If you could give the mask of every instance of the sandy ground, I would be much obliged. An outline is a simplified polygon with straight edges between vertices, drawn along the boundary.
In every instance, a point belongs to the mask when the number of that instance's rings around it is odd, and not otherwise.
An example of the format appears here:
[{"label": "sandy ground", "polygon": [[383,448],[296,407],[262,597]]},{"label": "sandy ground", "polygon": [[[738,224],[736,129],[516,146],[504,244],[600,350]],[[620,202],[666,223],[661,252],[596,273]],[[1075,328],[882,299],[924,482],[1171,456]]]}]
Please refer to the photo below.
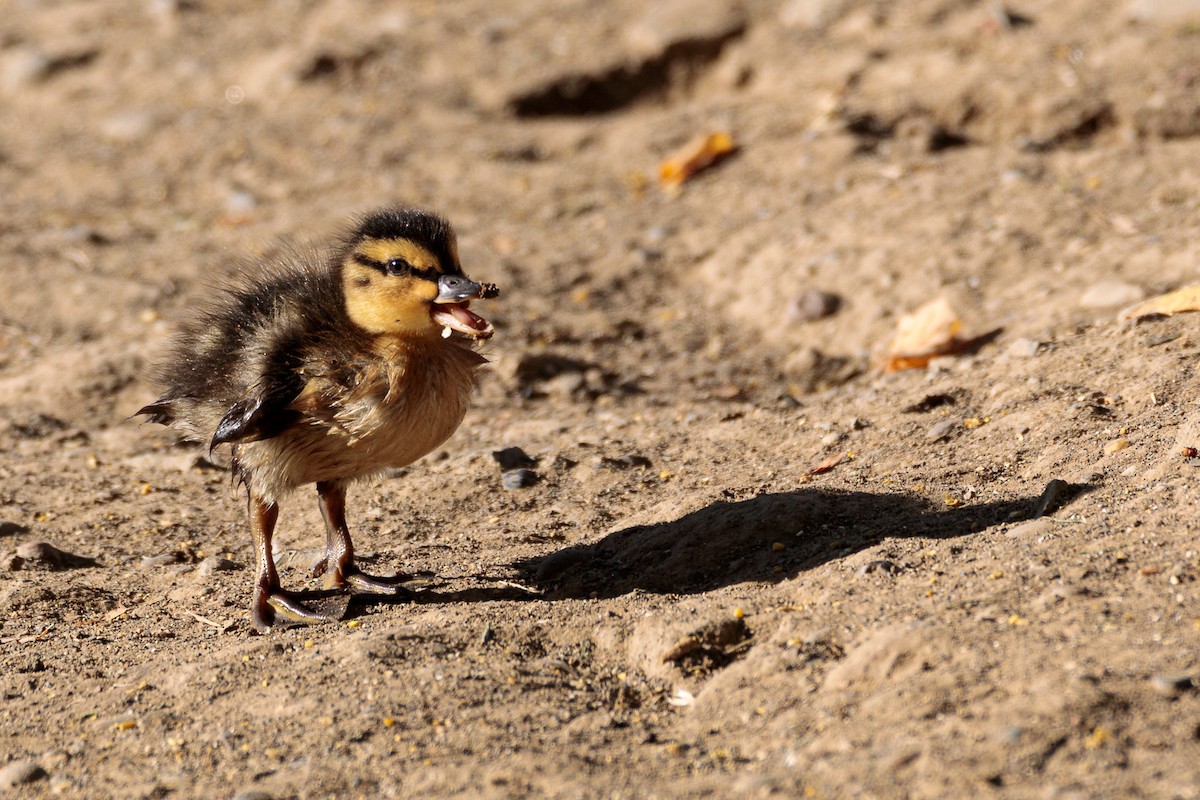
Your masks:
[{"label": "sandy ground", "polygon": [[[973,0],[665,2],[303,2],[10,0],[0,32],[0,757],[0,782],[22,797],[845,797],[1192,798],[1200,794],[1200,559],[1196,547],[1197,315],[1118,321],[1121,307],[1200,278],[1200,13],[1191,2],[1061,0],[1001,5]],[[502,285],[488,367],[464,426],[439,453],[352,492],[349,518],[372,570],[412,575],[413,596],[396,603],[355,603],[346,622],[254,635],[247,614],[253,560],[242,500],[223,473],[129,414],[155,396],[146,372],[212,278],[282,238],[321,244],[356,213],[396,201],[437,208],[455,221],[468,273]],[[977,347],[911,371],[879,370],[900,318],[936,296],[950,300]],[[285,584],[304,587],[322,537],[314,496],[303,491],[284,506],[278,545]],[[658,164],[696,135],[728,131],[739,151],[672,193],[657,186]],[[505,491],[493,451],[517,446],[536,459],[534,486]]]}]

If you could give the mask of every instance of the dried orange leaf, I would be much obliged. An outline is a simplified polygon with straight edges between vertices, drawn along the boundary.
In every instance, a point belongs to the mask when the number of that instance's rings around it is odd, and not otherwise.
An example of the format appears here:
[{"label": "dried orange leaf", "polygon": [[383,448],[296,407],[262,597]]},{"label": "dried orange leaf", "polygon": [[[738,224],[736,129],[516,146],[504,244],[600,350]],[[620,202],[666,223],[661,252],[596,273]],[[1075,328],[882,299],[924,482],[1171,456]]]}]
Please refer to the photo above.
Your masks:
[{"label": "dried orange leaf", "polygon": [[665,188],[674,189],[704,169],[713,165],[736,149],[732,136],[726,132],[717,132],[701,136],[691,141],[660,164],[658,176],[660,184]]},{"label": "dried orange leaf", "polygon": [[841,452],[829,456],[823,460],[815,467],[806,474],[813,476],[822,474],[828,472],[844,460],[848,456],[848,452]]},{"label": "dried orange leaf", "polygon": [[1155,297],[1122,310],[1117,317],[1122,321],[1127,321],[1150,315],[1171,315],[1183,312],[1200,311],[1200,284],[1189,286]]},{"label": "dried orange leaf", "polygon": [[958,336],[962,329],[962,322],[946,297],[938,297],[900,319],[897,326],[897,334],[889,349],[889,354],[884,366],[885,371],[890,372],[926,367],[933,357],[961,352],[964,342]]}]

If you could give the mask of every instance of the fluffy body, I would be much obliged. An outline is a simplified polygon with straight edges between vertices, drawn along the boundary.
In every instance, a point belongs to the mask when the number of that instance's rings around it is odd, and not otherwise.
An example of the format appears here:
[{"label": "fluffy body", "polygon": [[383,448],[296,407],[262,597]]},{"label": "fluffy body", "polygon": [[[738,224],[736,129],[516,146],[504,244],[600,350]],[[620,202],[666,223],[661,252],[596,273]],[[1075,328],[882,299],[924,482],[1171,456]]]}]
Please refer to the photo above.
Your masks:
[{"label": "fluffy body", "polygon": [[257,561],[251,616],[257,630],[268,633],[278,619],[308,623],[340,618],[347,603],[317,610],[281,587],[271,541],[282,496],[303,484],[314,483],[326,532],[326,556],[321,566],[328,589],[386,595],[399,593],[397,583],[364,574],[357,565],[345,512],[347,483],[388,469],[408,465],[444,442],[461,424],[482,358],[470,344],[493,335],[492,325],[467,307],[472,300],[496,297],[499,288],[467,279],[459,263],[453,230],[442,217],[415,209],[385,208],[361,218],[325,258],[310,250],[288,249],[215,292],[215,298],[180,333],[159,374],[164,394],[138,412],[212,448],[229,445],[234,476],[247,488],[251,532]]},{"label": "fluffy body", "polygon": [[173,426],[191,440],[208,442],[231,407],[250,399],[268,409],[256,440],[233,443],[233,469],[252,492],[270,503],[306,482],[355,480],[412,463],[444,442],[462,422],[475,381],[475,371],[486,360],[460,338],[393,336],[365,332],[348,318],[339,261],[324,262],[313,252],[290,248],[269,264],[245,271],[236,282],[220,288],[215,301],[179,332],[172,354],[159,372],[164,395],[148,409],[152,419]]}]

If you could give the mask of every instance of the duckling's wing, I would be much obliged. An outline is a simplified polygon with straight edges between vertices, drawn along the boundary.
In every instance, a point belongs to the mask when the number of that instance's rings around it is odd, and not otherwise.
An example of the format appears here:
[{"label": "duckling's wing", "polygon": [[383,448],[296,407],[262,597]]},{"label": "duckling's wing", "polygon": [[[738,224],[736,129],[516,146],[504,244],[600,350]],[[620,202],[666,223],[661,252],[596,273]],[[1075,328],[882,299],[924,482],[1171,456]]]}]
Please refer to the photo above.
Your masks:
[{"label": "duckling's wing", "polygon": [[277,436],[300,420],[302,413],[287,407],[299,392],[269,395],[265,397],[245,397],[229,408],[218,424],[209,445],[210,451],[220,444],[259,441]]},{"label": "duckling's wing", "polygon": [[165,396],[154,402],[143,407],[130,416],[146,416],[148,422],[165,425],[170,425],[175,417],[173,400]]}]

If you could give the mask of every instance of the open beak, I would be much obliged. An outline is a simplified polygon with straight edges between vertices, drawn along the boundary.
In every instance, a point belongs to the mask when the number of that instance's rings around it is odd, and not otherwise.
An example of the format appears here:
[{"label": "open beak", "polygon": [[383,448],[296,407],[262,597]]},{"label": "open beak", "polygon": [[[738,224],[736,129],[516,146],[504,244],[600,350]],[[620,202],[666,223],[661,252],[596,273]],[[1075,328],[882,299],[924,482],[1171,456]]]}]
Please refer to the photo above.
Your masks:
[{"label": "open beak", "polygon": [[434,305],[431,316],[435,324],[443,326],[443,337],[449,337],[452,331],[456,331],[475,339],[489,339],[494,333],[494,327],[488,321],[468,309],[470,299],[485,299],[498,296],[500,290],[493,284],[481,284],[459,275],[442,275],[438,281],[438,294],[433,301]]}]

